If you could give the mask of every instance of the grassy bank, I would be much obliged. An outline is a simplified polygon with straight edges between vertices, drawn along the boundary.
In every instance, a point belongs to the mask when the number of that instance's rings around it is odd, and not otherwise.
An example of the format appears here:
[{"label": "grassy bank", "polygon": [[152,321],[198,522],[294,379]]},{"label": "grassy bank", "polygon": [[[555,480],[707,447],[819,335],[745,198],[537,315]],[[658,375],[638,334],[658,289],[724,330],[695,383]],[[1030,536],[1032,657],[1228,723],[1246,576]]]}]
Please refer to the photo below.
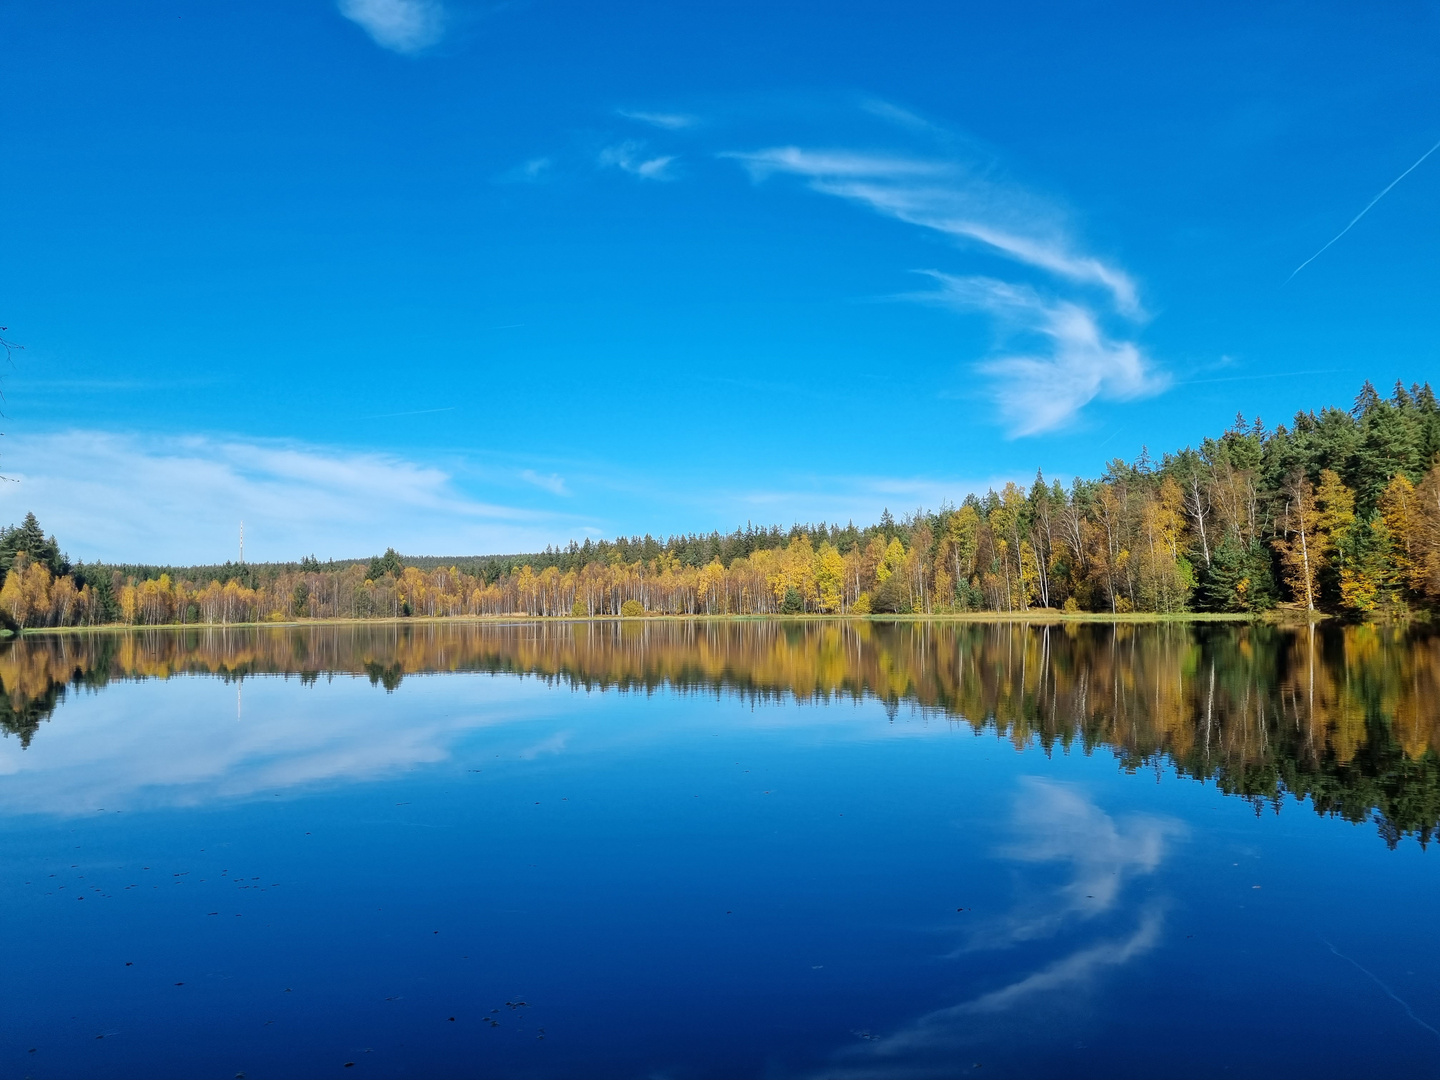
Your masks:
[{"label": "grassy bank", "polygon": [[1156,624],[1165,623],[1236,623],[1261,622],[1286,625],[1325,621],[1329,617],[1317,614],[1308,618],[1304,611],[1277,610],[1258,615],[1243,613],[1070,613],[1048,610],[1025,612],[969,612],[963,613],[856,615],[816,614],[770,615],[680,615],[658,614],[632,617],[600,616],[595,617],[506,615],[484,616],[411,616],[388,618],[344,618],[254,622],[165,624],[108,624],[89,626],[25,628],[21,636],[88,634],[94,633],[264,627],[293,629],[307,627],[454,624],[572,623],[719,622],[836,622],[993,623],[997,622],[1054,625],[1069,623]]}]

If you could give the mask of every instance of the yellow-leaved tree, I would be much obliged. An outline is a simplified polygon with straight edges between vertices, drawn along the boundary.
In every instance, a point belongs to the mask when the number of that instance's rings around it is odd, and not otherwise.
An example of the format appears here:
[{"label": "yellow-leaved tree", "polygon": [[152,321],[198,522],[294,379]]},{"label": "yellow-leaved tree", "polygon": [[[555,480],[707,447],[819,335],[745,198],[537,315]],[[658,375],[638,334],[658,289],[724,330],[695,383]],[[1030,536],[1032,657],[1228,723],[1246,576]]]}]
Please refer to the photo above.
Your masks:
[{"label": "yellow-leaved tree", "polygon": [[[1320,483],[1316,491],[1317,516],[1316,528],[1324,561],[1340,564],[1338,576],[1340,599],[1343,606],[1353,611],[1365,613],[1376,608],[1384,583],[1384,570],[1380,562],[1350,548],[1349,542],[1356,527],[1355,500],[1354,494],[1333,470],[1325,469],[1320,472]],[[1382,518],[1377,520],[1372,527],[1373,539],[1381,552],[1388,546],[1388,532]]]},{"label": "yellow-leaved tree", "polygon": [[906,552],[904,545],[898,537],[892,537],[888,544],[885,548],[881,559],[876,568],[876,577],[878,582],[883,583],[888,580],[890,576],[904,567]]},{"label": "yellow-leaved tree", "polygon": [[845,572],[844,560],[836,548],[826,540],[821,545],[816,556],[814,577],[818,595],[818,600],[821,610],[828,613],[840,612],[842,603]]},{"label": "yellow-leaved tree", "polygon": [[1389,583],[1392,587],[1423,592],[1423,578],[1417,571],[1420,561],[1418,557],[1421,543],[1416,488],[1404,473],[1397,473],[1385,488],[1378,503],[1379,513],[1388,533],[1389,545]]},{"label": "yellow-leaved tree", "polygon": [[12,565],[0,590],[0,605],[21,629],[48,615],[50,607],[50,595],[51,575],[43,564],[33,561],[23,551],[16,554]]},{"label": "yellow-leaved tree", "polygon": [[713,560],[700,571],[697,577],[696,587],[699,600],[703,605],[707,614],[723,613],[725,609],[725,592],[724,587],[726,578],[725,569],[718,559]]}]

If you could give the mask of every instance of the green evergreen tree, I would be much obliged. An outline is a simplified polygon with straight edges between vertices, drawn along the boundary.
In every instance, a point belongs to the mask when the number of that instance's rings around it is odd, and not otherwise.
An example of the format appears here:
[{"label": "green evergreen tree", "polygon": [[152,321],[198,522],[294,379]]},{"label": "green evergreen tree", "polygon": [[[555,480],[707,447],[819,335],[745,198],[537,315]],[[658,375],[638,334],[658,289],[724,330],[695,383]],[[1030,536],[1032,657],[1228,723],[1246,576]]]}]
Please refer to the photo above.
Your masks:
[{"label": "green evergreen tree", "polygon": [[393,547],[389,547],[383,556],[376,556],[372,558],[367,575],[370,580],[378,580],[387,573],[394,577],[398,578],[404,569],[403,561]]},{"label": "green evergreen tree", "polygon": [[0,530],[0,571],[8,572],[18,553],[23,552],[33,560],[46,566],[56,576],[70,572],[69,562],[61,552],[54,536],[46,537],[33,512],[28,512],[20,525]]},{"label": "green evergreen tree", "polygon": [[1212,612],[1250,612],[1267,610],[1275,605],[1276,593],[1270,554],[1258,541],[1246,546],[1231,531],[1213,551],[1210,567],[1202,572],[1200,582],[1195,594],[1197,609]]}]

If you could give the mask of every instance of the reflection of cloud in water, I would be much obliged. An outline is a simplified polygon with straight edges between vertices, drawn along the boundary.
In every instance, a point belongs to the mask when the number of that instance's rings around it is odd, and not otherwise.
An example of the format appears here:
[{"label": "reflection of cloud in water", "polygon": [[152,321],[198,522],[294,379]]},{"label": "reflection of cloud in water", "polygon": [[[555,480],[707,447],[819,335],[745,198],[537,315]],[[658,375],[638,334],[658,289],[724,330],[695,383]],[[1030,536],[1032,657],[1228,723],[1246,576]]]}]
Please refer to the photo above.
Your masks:
[{"label": "reflection of cloud in water", "polygon": [[955,1062],[938,1060],[934,1056],[975,1046],[997,1033],[987,1018],[1003,1013],[1037,995],[1085,984],[1102,969],[1117,967],[1150,950],[1157,943],[1164,920],[1158,908],[1145,909],[1135,930],[1124,937],[1102,941],[1078,950],[1006,986],[957,1005],[933,1011],[891,1035],[872,1042],[846,1055],[851,1059],[863,1059],[863,1063],[825,1071],[828,1077],[920,1076],[954,1072]]},{"label": "reflection of cloud in water", "polygon": [[[74,815],[109,809],[197,805],[320,784],[340,784],[396,776],[414,767],[444,761],[473,732],[486,728],[507,758],[536,763],[559,755],[624,750],[677,737],[676,729],[660,722],[664,711],[636,711],[629,703],[633,691],[589,691],[560,695],[548,681],[506,675],[449,673],[437,676],[408,676],[394,693],[381,693],[363,675],[337,675],[313,685],[267,674],[229,683],[211,677],[179,675],[160,680],[114,681],[97,693],[73,692],[25,750],[17,738],[0,738],[0,812]],[[948,725],[875,724],[873,709],[835,705],[801,708],[787,698],[744,713],[734,708],[740,694],[712,698],[728,730],[790,733],[799,740],[888,739],[946,734]],[[557,728],[563,712],[572,723],[576,709],[626,709],[626,724]],[[700,700],[700,696],[665,690],[666,698]]]},{"label": "reflection of cloud in water", "polygon": [[[979,932],[972,944],[951,957],[986,949],[1002,949],[1055,936],[1071,926],[1078,928],[1118,906],[1127,879],[1154,872],[1165,858],[1167,840],[1181,834],[1183,826],[1173,820],[1138,814],[1117,820],[1104,812],[1073,786],[1036,778],[1023,780],[1012,818],[1016,840],[1001,850],[1001,857],[1022,864],[1067,864],[1069,878],[1042,898],[1023,901],[1012,914]],[[1007,1017],[1011,1010],[1040,996],[1085,986],[1107,969],[1119,968],[1157,945],[1164,923],[1162,904],[1152,903],[1138,912],[1130,930],[1085,943],[999,987],[924,1015],[887,1036],[841,1052],[836,1065],[821,1072],[826,1077],[924,1076],[953,1074],[959,1067],[952,1054],[995,1041],[1009,1022],[1019,1023],[1023,1017]]]},{"label": "reflection of cloud in water", "polygon": [[1013,821],[1016,838],[1001,854],[1019,863],[1068,865],[1070,880],[1053,893],[1022,903],[997,925],[981,926],[971,948],[995,948],[1052,936],[1074,919],[1089,920],[1112,909],[1129,878],[1154,872],[1163,858],[1166,840],[1183,832],[1183,825],[1176,820],[1148,815],[1132,815],[1117,819],[1105,813],[1071,785],[1034,777],[1023,779],[1015,803]]},{"label": "reflection of cloud in water", "polygon": [[957,1008],[969,1012],[997,1012],[1008,1008],[1030,995],[1067,986],[1084,981],[1101,968],[1118,966],[1147,951],[1156,943],[1163,921],[1160,909],[1152,907],[1143,912],[1139,925],[1133,933],[1124,939],[1103,942],[1080,950],[1000,989],[983,995]]},{"label": "reflection of cloud in water", "polygon": [[572,735],[571,731],[562,731],[554,734],[542,740],[521,750],[518,756],[523,760],[533,760],[543,755],[551,755],[563,753]]},{"label": "reflection of cloud in water", "polygon": [[[0,741],[0,813],[85,814],[96,810],[199,805],[261,793],[394,776],[414,767],[445,760],[468,731],[516,724],[515,737],[534,739],[535,710],[526,701],[544,694],[537,684],[483,677],[407,681],[406,694],[378,694],[364,679],[346,678],[302,690],[294,681],[266,678],[244,680],[242,710],[237,686],[207,677],[111,685],[100,695],[77,695],[26,751],[15,738]],[[564,747],[563,735],[531,744],[531,755]]]}]

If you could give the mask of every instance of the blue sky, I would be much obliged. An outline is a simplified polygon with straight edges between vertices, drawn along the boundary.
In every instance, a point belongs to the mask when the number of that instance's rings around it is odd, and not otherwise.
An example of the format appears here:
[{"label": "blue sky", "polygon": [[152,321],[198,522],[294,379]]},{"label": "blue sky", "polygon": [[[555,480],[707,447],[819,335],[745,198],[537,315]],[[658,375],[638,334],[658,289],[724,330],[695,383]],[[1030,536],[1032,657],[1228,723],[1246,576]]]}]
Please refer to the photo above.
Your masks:
[{"label": "blue sky", "polygon": [[438,553],[528,550],[575,537],[732,528],[747,521],[872,520],[1032,475],[1094,475],[1108,458],[1173,448],[1222,429],[1238,410],[1278,423],[1300,409],[1350,401],[1360,382],[1430,379],[1440,324],[1440,154],[1422,163],[1318,259],[1286,278],[1440,138],[1440,8],[1434,4],[1344,5],[583,4],[549,0],[484,5],[455,0],[258,0],[234,5],[9,4],[0,9],[0,115],[5,133],[0,322],[23,348],[4,377],[3,517],[34,509],[74,557],[192,562],[229,557],[243,516],[249,558],[354,557],[385,548]]}]

